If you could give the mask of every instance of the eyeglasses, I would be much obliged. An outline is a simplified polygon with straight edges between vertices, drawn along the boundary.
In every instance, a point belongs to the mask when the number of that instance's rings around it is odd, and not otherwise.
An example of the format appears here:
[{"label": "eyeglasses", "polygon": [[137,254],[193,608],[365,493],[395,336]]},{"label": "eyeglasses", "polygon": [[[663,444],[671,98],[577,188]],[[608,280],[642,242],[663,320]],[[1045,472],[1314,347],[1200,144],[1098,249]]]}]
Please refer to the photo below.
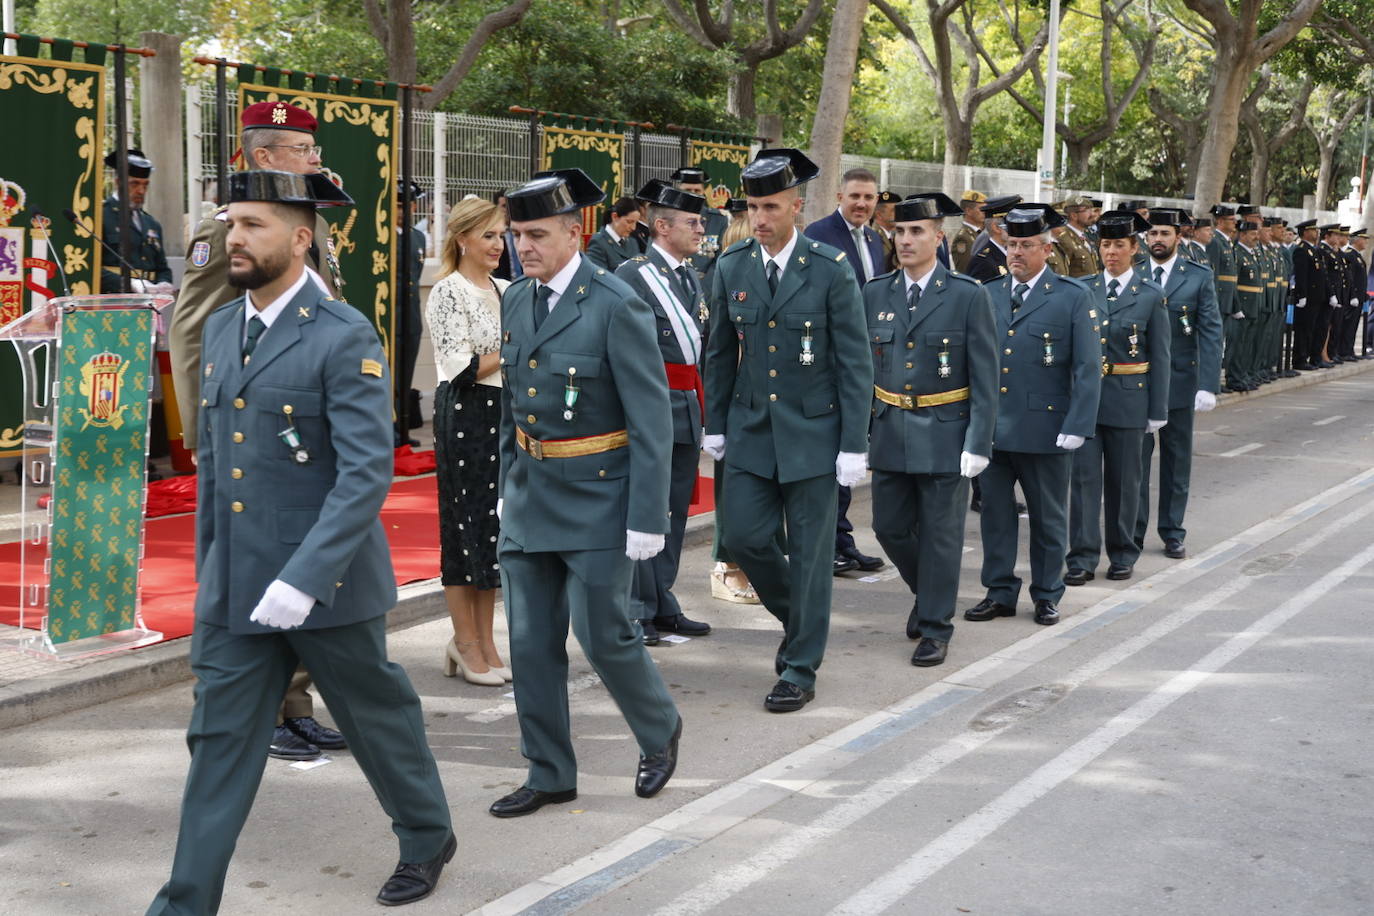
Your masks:
[{"label": "eyeglasses", "polygon": [[312,153],[316,156],[322,155],[322,146],[318,145],[300,145],[278,144],[268,144],[268,148],[279,148],[289,150],[301,157],[309,157]]}]

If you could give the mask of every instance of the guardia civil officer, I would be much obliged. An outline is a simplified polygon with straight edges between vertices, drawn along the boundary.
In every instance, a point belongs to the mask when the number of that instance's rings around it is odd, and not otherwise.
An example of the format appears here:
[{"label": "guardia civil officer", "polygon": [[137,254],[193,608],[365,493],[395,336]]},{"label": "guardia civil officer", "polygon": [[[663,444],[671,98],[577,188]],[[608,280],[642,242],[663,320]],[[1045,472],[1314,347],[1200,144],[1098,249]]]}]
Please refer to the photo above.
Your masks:
[{"label": "guardia civil officer", "polygon": [[1247,217],[1236,222],[1236,240],[1233,253],[1236,276],[1236,296],[1233,310],[1227,319],[1224,358],[1224,366],[1228,389],[1234,392],[1252,391],[1258,388],[1258,382],[1252,373],[1255,327],[1264,305],[1265,273],[1256,248],[1259,223]]},{"label": "guardia civil officer", "polygon": [[1037,624],[1052,625],[1059,621],[1057,603],[1064,591],[1063,574],[1068,537],[1067,508],[1072,452],[1081,447],[1095,429],[1101,384],[1101,348],[1097,316],[1088,287],[1079,281],[1054,274],[1045,267],[1052,247],[1050,229],[1063,219],[1046,204],[1021,204],[1006,214],[1009,276],[987,285],[993,304],[1000,350],[1001,381],[991,463],[980,476],[983,502],[980,520],[983,553],[982,580],[988,596],[963,614],[966,620],[983,621],[1015,615],[1022,582],[1014,573],[1018,544],[1018,522],[1013,485],[1021,484],[1030,518],[1031,595]]},{"label": "guardia civil officer", "polygon": [[1205,261],[1193,261],[1182,255],[1177,230],[1190,217],[1180,209],[1151,208],[1147,236],[1150,260],[1137,271],[1164,290],[1171,333],[1169,394],[1167,424],[1142,440],[1142,458],[1137,513],[1133,537],[1136,547],[1142,549],[1150,519],[1150,465],[1157,435],[1159,446],[1159,478],[1156,529],[1168,557],[1178,559],[1186,557],[1184,519],[1189,495],[1195,413],[1213,410],[1218,392],[1222,342],[1221,321],[1211,269]]},{"label": "guardia civil officer", "polygon": [[[127,149],[129,223],[132,235],[128,253],[125,258],[129,263],[132,292],[171,293],[173,275],[166,258],[163,230],[159,221],[144,209],[154,165],[140,149]],[[103,202],[102,236],[107,252],[120,253],[120,203],[116,192]],[[123,291],[123,281],[119,262],[107,253],[101,273],[100,288],[101,293],[117,293]],[[103,160],[110,169],[118,169],[117,154],[113,151]]]},{"label": "guardia civil officer", "polygon": [[632,197],[624,196],[616,200],[608,212],[606,221],[602,228],[591,236],[586,245],[585,257],[595,265],[613,273],[625,261],[642,253],[643,248],[634,234],[642,213],[642,205]]},{"label": "guardia civil officer", "polygon": [[916,194],[896,206],[894,234],[901,270],[875,279],[863,291],[874,369],[874,416],[870,433],[869,463],[873,471],[873,525],[878,540],[915,597],[906,625],[907,637],[919,640],[911,664],[930,667],[944,662],[953,630],[969,479],[988,466],[996,409],[998,366],[992,308],[986,291],[970,277],[947,270],[937,259],[943,219],[961,212],[945,194]]},{"label": "guardia civil officer", "polygon": [[[802,201],[797,188],[820,172],[799,150],[767,149],[741,172],[754,236],[728,248],[718,259],[711,294],[711,323],[705,366],[707,425],[703,449],[725,465],[721,511],[723,543],[746,574],[765,607],[783,624],[784,635],[774,666],[780,678],[765,699],[765,708],[778,713],[798,710],[811,700],[828,633],[833,572],[826,562],[834,550],[837,485],[853,486],[865,473],[873,374],[860,291],[845,254],[795,231]],[[786,519],[788,556],[775,540],[780,521]]]},{"label": "guardia civil officer", "polygon": [[[400,862],[376,899],[389,906],[428,897],[456,846],[445,796],[427,741],[419,701],[403,669],[387,660],[385,615],[397,598],[389,548],[378,516],[392,479],[391,385],[376,331],[358,311],[318,290],[305,268],[318,205],[351,206],[353,202],[322,175],[250,170],[229,176],[226,228],[229,281],[245,294],[212,313],[204,328],[196,528],[197,590],[191,664],[198,681],[187,741],[191,754],[172,875],[148,910],[149,914],[216,913],[233,850],[263,775],[264,755],[286,686],[299,661],[309,667],[400,840]],[[310,869],[299,868],[291,880],[297,894]],[[296,831],[302,825],[295,814],[281,829]]]},{"label": "guardia civil officer", "polygon": [[990,199],[980,208],[984,216],[984,244],[976,247],[969,261],[966,272],[984,284],[1007,276],[1006,259],[1007,232],[1003,220],[1004,215],[1022,201],[1019,194]]},{"label": "guardia civil officer", "polygon": [[896,205],[902,201],[902,196],[888,189],[879,192],[871,224],[878,234],[883,245],[885,272],[895,270],[897,266],[894,233],[894,216]]},{"label": "guardia civil officer", "polygon": [[568,714],[566,642],[569,626],[630,727],[640,749],[635,794],[648,798],[661,790],[675,771],[682,722],[628,609],[634,564],[660,553],[671,525],[668,510],[674,420],[652,310],[622,281],[579,254],[582,208],[599,204],[604,194],[581,169],[538,172],[530,182],[508,193],[507,201],[525,277],[509,286],[502,300],[502,396],[499,560],[508,619],[522,754],[530,763],[525,785],[490,805],[493,816],[514,817],[577,798],[577,772]]},{"label": "guardia civil officer", "polygon": [[677,578],[689,508],[697,483],[703,419],[704,389],[699,370],[708,311],[698,275],[686,259],[699,250],[704,229],[702,214],[706,208],[705,197],[684,192],[658,179],[652,179],[635,196],[645,208],[645,217],[653,236],[647,252],[622,264],[616,273],[654,313],[656,337],[667,377],[672,415],[672,467],[668,506],[671,523],[663,551],[652,558],[636,562],[631,597],[631,612],[640,621],[646,645],[657,645],[661,630],[693,637],[709,634],[710,625],[687,618],[672,590]]},{"label": "guardia civil officer", "polygon": [[1136,275],[1133,267],[1138,250],[1137,237],[1151,226],[1133,210],[1105,212],[1097,224],[1103,272],[1087,282],[1095,300],[1101,332],[1102,378],[1095,433],[1073,454],[1070,496],[1070,537],[1064,584],[1076,586],[1093,579],[1105,543],[1109,564],[1106,577],[1113,580],[1129,579],[1141,549],[1134,542],[1141,478],[1142,441],[1167,425],[1171,331],[1162,288]]},{"label": "guardia civil officer", "polygon": [[[167,331],[175,392],[182,422],[184,447],[197,448],[198,410],[203,399],[199,390],[204,373],[201,348],[203,330],[210,314],[240,294],[227,280],[228,256],[226,245],[228,206],[201,222],[192,241],[181,288]],[[314,144],[317,119],[306,110],[282,101],[265,101],[246,107],[241,114],[243,155],[250,168],[316,174],[321,168],[320,147]],[[306,760],[321,757],[321,751],[346,748],[345,737],[315,720],[309,673],[301,669],[288,689],[268,754],[279,759]],[[320,292],[339,297],[341,284],[328,223],[317,213],[306,258],[306,274]]]},{"label": "guardia civil officer", "polygon": [[986,194],[975,189],[966,189],[961,196],[960,208],[963,219],[950,247],[951,266],[961,273],[969,273],[969,263],[974,253],[973,248],[974,242],[979,233],[983,231],[986,215],[983,205],[988,202]]},{"label": "guardia civil officer", "polygon": [[707,198],[708,204],[703,213],[704,233],[699,250],[691,258],[692,264],[703,277],[711,267],[719,253],[722,239],[731,219],[728,214],[710,205],[708,188],[711,178],[705,170],[697,167],[681,167],[669,177],[679,190]]},{"label": "guardia civil officer", "polygon": [[[1234,206],[1219,203],[1213,206],[1210,211],[1214,221],[1212,236],[1206,247],[1207,256],[1212,269],[1219,311],[1222,317],[1224,338],[1223,359],[1231,366],[1237,357],[1236,348],[1239,344],[1243,314],[1238,318],[1234,315],[1238,308],[1236,299],[1237,271],[1234,240],[1235,236],[1236,210]],[[1228,370],[1226,380],[1228,390],[1241,391],[1249,390],[1247,386],[1240,385]]]}]

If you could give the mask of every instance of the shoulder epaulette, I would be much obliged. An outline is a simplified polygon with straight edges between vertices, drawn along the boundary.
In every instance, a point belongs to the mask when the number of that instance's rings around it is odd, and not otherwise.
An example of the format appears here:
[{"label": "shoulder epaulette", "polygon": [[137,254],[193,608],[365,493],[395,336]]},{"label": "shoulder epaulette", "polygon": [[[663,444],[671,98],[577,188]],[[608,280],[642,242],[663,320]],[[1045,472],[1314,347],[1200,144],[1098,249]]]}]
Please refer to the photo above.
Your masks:
[{"label": "shoulder epaulette", "polygon": [[810,248],[814,254],[822,256],[836,262],[843,262],[847,257],[846,253],[837,248],[821,242],[813,240],[808,240]]},{"label": "shoulder epaulette", "polygon": [[880,280],[884,280],[897,275],[900,271],[894,270],[873,276],[868,282],[876,282]]},{"label": "shoulder epaulette", "polygon": [[1082,279],[1056,274],[1054,275],[1060,279],[1071,285],[1086,291],[1090,288]]},{"label": "shoulder epaulette", "polygon": [[966,273],[959,272],[953,269],[949,269],[947,273],[950,279],[960,281],[977,286],[981,285],[977,279]]},{"label": "shoulder epaulette", "polygon": [[747,250],[756,244],[757,240],[751,236],[733,244],[720,254],[721,257]]}]

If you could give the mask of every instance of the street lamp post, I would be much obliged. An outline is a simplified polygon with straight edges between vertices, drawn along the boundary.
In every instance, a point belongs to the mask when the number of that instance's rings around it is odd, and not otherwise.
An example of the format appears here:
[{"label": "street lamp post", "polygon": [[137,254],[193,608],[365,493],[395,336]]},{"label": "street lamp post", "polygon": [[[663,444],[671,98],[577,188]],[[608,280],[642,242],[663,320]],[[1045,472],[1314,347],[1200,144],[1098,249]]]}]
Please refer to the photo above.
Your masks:
[{"label": "street lamp post", "polygon": [[1055,118],[1057,97],[1059,27],[1060,0],[1050,0],[1049,21],[1047,75],[1043,108],[1044,113],[1039,175],[1036,191],[1037,202],[1053,202],[1055,182]]}]

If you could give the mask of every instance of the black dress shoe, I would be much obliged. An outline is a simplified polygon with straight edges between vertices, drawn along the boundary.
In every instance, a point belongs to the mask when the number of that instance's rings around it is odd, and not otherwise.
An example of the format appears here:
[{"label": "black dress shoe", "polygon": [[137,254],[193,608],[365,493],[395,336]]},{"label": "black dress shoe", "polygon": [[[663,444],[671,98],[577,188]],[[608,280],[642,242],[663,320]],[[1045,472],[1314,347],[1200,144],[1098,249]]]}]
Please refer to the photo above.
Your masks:
[{"label": "black dress shoe", "polygon": [[919,600],[918,598],[913,601],[913,605],[908,617],[906,624],[906,634],[909,639],[916,640],[921,638],[919,626]]},{"label": "black dress shoe", "polygon": [[1120,564],[1112,563],[1109,567],[1105,577],[1110,580],[1125,580],[1131,578],[1133,571],[1133,567]]},{"label": "black dress shoe", "polygon": [[456,851],[456,838],[451,832],[446,842],[436,857],[425,862],[417,863],[400,862],[377,896],[377,902],[386,906],[399,906],[423,899],[433,893],[445,864],[452,860]]},{"label": "black dress shoe", "polygon": [[1336,363],[1325,360],[1318,363],[1319,368],[1325,369],[1334,368],[1336,365]]},{"label": "black dress shoe", "polygon": [[514,792],[499,799],[490,806],[489,813],[497,817],[517,817],[533,813],[548,804],[571,802],[577,798],[577,789],[572,789],[555,792],[546,792],[532,789],[527,786],[523,786]]},{"label": "black dress shoe", "polygon": [[1301,362],[1293,365],[1293,370],[1304,371],[1314,371],[1317,367],[1310,362]]},{"label": "black dress shoe", "polygon": [[846,555],[838,553],[834,555],[833,568],[833,574],[838,575],[842,573],[854,570],[858,568],[858,563],[852,558]]},{"label": "black dress shoe", "polygon": [[921,667],[927,667],[940,665],[946,660],[948,642],[925,637],[920,640],[911,659],[911,665]]},{"label": "black dress shoe", "polygon": [[775,655],[775,674],[780,677],[785,669],[785,664],[783,656],[787,646],[787,639],[785,635],[780,643],[777,651]]},{"label": "black dress shoe", "polygon": [[1177,538],[1166,538],[1164,544],[1164,552],[1167,557],[1174,559],[1181,559],[1186,557],[1186,550],[1182,541]]},{"label": "black dress shoe", "polygon": [[1074,568],[1068,570],[1063,578],[1064,584],[1068,586],[1080,586],[1091,580],[1095,579],[1095,573],[1089,570]]},{"label": "black dress shoe", "polygon": [[856,547],[851,547],[842,551],[842,555],[854,561],[859,570],[867,572],[872,572],[880,569],[886,564],[883,559],[862,554]]},{"label": "black dress shoe", "polygon": [[671,632],[693,637],[708,635],[711,631],[711,626],[706,623],[692,620],[683,614],[672,617],[655,617],[652,624],[657,630]]},{"label": "black dress shoe", "polygon": [[272,741],[269,747],[268,756],[277,759],[296,761],[314,760],[322,756],[320,748],[306,741],[285,725],[280,725],[275,728]]},{"label": "black dress shoe", "polygon": [[647,757],[641,756],[639,761],[635,785],[635,794],[642,798],[652,797],[664,787],[675,771],[678,757],[678,747],[683,727],[683,719],[679,716],[677,725],[667,745],[658,752]]},{"label": "black dress shoe", "polygon": [[657,646],[660,642],[661,638],[653,620],[641,620],[643,645],[648,646]]},{"label": "black dress shoe", "polygon": [[1292,378],[1299,377],[1300,373],[1291,369],[1289,370],[1285,370],[1281,375],[1282,378]]},{"label": "black dress shoe", "polygon": [[1034,620],[1036,624],[1045,625],[1055,625],[1061,620],[1055,604],[1047,599],[1042,599],[1035,602]]},{"label": "black dress shoe", "polygon": [[346,749],[348,745],[343,735],[337,730],[324,726],[312,717],[289,717],[284,719],[284,725],[306,742],[322,749],[333,750],[339,750]]},{"label": "black dress shoe", "polygon": [[805,690],[790,682],[779,679],[765,699],[764,705],[769,712],[788,712],[800,710],[815,697],[814,690]]},{"label": "black dress shoe", "polygon": [[990,599],[986,598],[975,606],[966,610],[963,615],[965,620],[978,622],[991,620],[1000,617],[1009,617],[1017,615],[1014,607],[1007,606]]}]

